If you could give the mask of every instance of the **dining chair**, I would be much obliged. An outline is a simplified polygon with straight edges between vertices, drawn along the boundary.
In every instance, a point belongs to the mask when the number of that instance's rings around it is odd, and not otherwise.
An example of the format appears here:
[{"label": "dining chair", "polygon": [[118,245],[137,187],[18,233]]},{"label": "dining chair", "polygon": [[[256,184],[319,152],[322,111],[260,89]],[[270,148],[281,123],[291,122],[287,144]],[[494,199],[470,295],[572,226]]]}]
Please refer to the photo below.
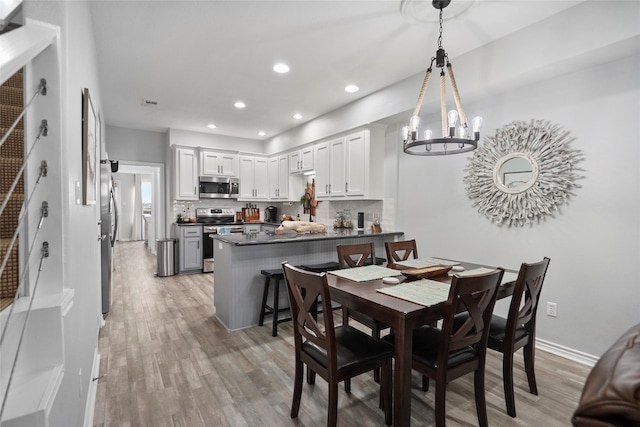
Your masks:
[{"label": "dining chair", "polygon": [[[441,330],[431,325],[422,326],[413,331],[413,347],[412,368],[435,381],[435,418],[437,427],[444,427],[446,423],[445,405],[446,401],[446,387],[449,382],[466,374],[474,372],[474,389],[476,409],[480,427],[488,427],[485,391],[485,365],[489,325],[504,270],[499,268],[489,273],[461,277],[457,275],[453,276],[447,300],[444,304]],[[454,324],[455,314],[463,309],[471,314],[464,323]],[[383,337],[386,342],[394,343],[394,333]]]},{"label": "dining chair", "polygon": [[412,255],[414,259],[418,258],[418,254],[416,241],[414,240],[395,241],[391,242],[385,242],[385,247],[387,258],[387,267],[394,268],[395,264],[398,262],[407,260]]},{"label": "dining chair", "polygon": [[507,318],[496,315],[492,315],[488,343],[488,347],[503,354],[503,384],[507,413],[512,417],[516,417],[513,376],[513,364],[514,352],[523,347],[524,364],[530,391],[533,395],[538,395],[534,369],[535,361],[535,341],[536,315],[542,287],[550,259],[546,256],[542,261],[535,263],[522,263],[514,289],[508,312]]},{"label": "dining chair", "polygon": [[[376,259],[375,252],[375,246],[373,242],[368,243],[341,245],[337,245],[338,263],[341,269],[365,266],[370,264]],[[372,330],[372,336],[376,338],[380,338],[382,330],[390,327],[383,323],[355,311],[349,311],[347,307],[343,307],[343,324],[347,325],[350,317],[368,327]],[[376,380],[378,379],[376,374]]]},{"label": "dining chair", "polygon": [[282,265],[292,308],[294,324],[295,366],[294,387],[290,418],[297,418],[301,401],[303,381],[303,365],[307,364],[307,370],[313,373],[312,378],[317,374],[326,380],[329,386],[327,426],[335,426],[337,421],[338,383],[375,369],[383,369],[380,384],[380,406],[384,411],[386,425],[391,425],[392,419],[391,404],[392,392],[391,381],[393,348],[386,343],[370,336],[348,325],[334,326],[332,310],[327,309],[323,310],[320,317],[315,309],[319,299],[330,306],[331,301],[326,273],[314,273],[292,266],[285,261]]}]

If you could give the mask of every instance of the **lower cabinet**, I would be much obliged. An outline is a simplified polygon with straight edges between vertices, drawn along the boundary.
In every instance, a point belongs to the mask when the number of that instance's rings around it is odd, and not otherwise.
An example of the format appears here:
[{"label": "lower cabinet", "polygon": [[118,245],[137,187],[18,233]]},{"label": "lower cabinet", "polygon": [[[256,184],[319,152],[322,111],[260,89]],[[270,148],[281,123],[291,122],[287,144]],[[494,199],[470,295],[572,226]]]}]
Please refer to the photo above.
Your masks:
[{"label": "lower cabinet", "polygon": [[201,225],[196,225],[192,226],[180,226],[178,254],[179,273],[201,272],[203,268],[203,249],[202,240],[203,234]]}]

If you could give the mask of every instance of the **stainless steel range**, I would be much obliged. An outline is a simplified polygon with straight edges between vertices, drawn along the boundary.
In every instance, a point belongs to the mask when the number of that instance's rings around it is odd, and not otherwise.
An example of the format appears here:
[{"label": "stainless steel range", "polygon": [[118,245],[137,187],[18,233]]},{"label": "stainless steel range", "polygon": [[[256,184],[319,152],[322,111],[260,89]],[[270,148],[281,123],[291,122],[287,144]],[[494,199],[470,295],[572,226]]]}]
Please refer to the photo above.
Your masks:
[{"label": "stainless steel range", "polygon": [[196,215],[197,222],[203,224],[203,272],[212,272],[214,268],[213,243],[212,235],[225,233],[242,233],[244,230],[243,222],[235,222],[235,211],[231,208],[196,208]]}]

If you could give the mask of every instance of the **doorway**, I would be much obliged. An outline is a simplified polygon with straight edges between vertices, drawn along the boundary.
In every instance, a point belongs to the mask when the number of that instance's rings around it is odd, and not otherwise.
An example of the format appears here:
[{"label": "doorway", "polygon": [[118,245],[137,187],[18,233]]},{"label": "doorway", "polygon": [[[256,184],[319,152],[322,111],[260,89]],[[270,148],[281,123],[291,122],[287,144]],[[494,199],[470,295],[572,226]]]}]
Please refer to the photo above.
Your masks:
[{"label": "doorway", "polygon": [[[156,240],[165,238],[165,209],[164,164],[120,161],[118,172],[114,174],[114,179],[120,181],[120,197],[118,201],[121,219],[121,228],[118,233],[121,240],[145,240],[151,253],[156,255]],[[129,182],[130,190],[126,190],[125,182]]]}]

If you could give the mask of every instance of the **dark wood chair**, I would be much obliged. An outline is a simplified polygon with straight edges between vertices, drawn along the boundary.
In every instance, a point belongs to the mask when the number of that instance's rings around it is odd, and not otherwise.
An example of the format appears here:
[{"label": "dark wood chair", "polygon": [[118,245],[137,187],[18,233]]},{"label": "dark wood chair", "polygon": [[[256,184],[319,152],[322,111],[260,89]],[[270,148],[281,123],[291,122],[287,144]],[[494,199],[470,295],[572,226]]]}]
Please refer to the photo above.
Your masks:
[{"label": "dark wood chair", "polygon": [[[328,415],[327,426],[335,426],[337,420],[338,384],[358,375],[377,369],[383,369],[380,384],[380,406],[385,411],[385,425],[391,425],[392,417],[391,400],[392,396],[391,375],[393,350],[391,346],[352,327],[345,325],[334,327],[332,310],[325,309],[319,319],[316,309],[319,299],[325,304],[331,304],[331,299],[325,273],[314,273],[297,268],[284,262],[283,269],[290,298],[294,324],[295,368],[294,388],[291,412],[291,418],[297,418],[301,401],[303,381],[303,364],[307,364],[311,384],[315,379],[315,374],[319,375],[329,383]],[[323,326],[318,320],[324,321]]]},{"label": "dark wood chair", "polygon": [[[474,392],[479,424],[482,427],[488,427],[485,391],[485,363],[490,321],[504,270],[498,269],[490,273],[461,277],[454,274],[448,298],[443,308],[444,314],[441,330],[431,325],[418,328],[413,332],[413,351],[412,368],[435,381],[435,418],[437,427],[444,427],[446,422],[445,404],[446,400],[446,386],[450,381],[467,374],[474,372]],[[464,322],[454,324],[455,314],[464,310],[471,314]],[[394,335],[384,337],[389,343],[394,343]]]},{"label": "dark wood chair", "polygon": [[[340,269],[358,267],[372,264],[376,259],[374,242],[369,243],[342,245],[337,245],[338,262]],[[389,326],[370,317],[344,307],[342,308],[343,316],[343,325],[348,325],[349,317],[372,329],[371,335],[375,338],[380,339],[382,330],[389,328]],[[374,378],[377,383],[380,379],[378,369],[374,373]],[[345,390],[350,391],[350,381],[345,381]]]},{"label": "dark wood chair", "polygon": [[[524,347],[523,354],[526,373],[530,391],[534,395],[538,394],[534,371],[535,351],[535,335],[536,315],[540,294],[550,259],[545,257],[542,261],[535,263],[522,263],[514,288],[508,312],[507,318],[495,315],[491,317],[488,347],[503,354],[503,384],[507,413],[512,417],[516,417],[513,376],[513,358],[516,351]],[[460,323],[468,317],[467,312],[456,315],[456,323]]]},{"label": "dark wood chair", "polygon": [[385,247],[387,258],[387,268],[395,268],[395,264],[398,262],[407,260],[412,255],[414,259],[418,258],[418,254],[416,242],[415,240],[407,240],[403,241],[385,242]]},{"label": "dark wood chair", "polygon": [[[376,259],[374,242],[370,243],[343,245],[337,245],[338,261],[340,269],[358,267],[371,264]],[[347,325],[350,317],[372,329],[372,336],[379,339],[382,331],[390,326],[354,311],[350,311],[345,307],[343,307],[343,324]]]},{"label": "dark wood chair", "polygon": [[530,391],[533,395],[538,395],[534,369],[535,359],[535,341],[536,315],[542,287],[550,259],[546,257],[542,261],[535,263],[523,263],[519,271],[509,309],[507,319],[494,315],[491,320],[488,343],[488,347],[503,354],[503,383],[507,412],[512,417],[516,417],[513,377],[513,362],[514,352],[523,347],[524,363]]}]

